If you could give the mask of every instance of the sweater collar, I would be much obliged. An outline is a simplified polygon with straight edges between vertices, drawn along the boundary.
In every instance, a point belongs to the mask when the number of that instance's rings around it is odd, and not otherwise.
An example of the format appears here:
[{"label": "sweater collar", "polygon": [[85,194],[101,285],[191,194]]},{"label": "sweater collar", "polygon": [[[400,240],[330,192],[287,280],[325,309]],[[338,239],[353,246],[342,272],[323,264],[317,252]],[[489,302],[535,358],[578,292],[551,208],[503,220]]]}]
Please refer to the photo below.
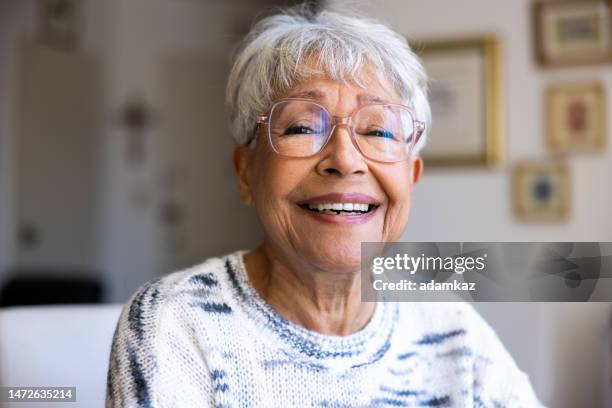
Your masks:
[{"label": "sweater collar", "polygon": [[245,250],[239,250],[227,256],[225,266],[230,283],[237,295],[241,308],[262,332],[279,349],[278,351],[295,361],[301,362],[315,369],[339,369],[354,368],[374,363],[384,356],[390,346],[399,311],[396,303],[377,302],[375,310],[369,322],[358,332],[345,336],[323,334],[308,329],[285,318],[279,313],[258,293],[249,280],[244,261]]}]

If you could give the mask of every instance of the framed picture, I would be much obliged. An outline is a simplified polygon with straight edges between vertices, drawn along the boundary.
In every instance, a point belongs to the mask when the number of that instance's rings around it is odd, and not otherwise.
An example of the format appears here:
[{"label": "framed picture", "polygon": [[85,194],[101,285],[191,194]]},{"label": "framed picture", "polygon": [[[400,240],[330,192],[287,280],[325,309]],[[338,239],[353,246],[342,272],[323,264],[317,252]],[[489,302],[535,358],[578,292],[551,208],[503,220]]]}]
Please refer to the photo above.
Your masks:
[{"label": "framed picture", "polygon": [[556,152],[566,152],[597,151],[601,150],[605,143],[606,125],[605,91],[603,85],[599,83],[578,83],[574,84],[555,85],[549,88],[546,94],[547,118],[547,141],[551,149]]},{"label": "framed picture", "polygon": [[543,1],[534,2],[533,13],[536,59],[542,66],[556,66],[586,64],[612,61],[612,42],[611,19],[612,0],[575,0]]},{"label": "framed picture", "polygon": [[430,77],[430,100],[433,118],[433,122],[423,154],[426,165],[441,166],[474,165],[479,166],[495,165],[501,161],[503,151],[502,146],[503,135],[500,60],[500,47],[498,41],[490,37],[483,37],[454,41],[421,42],[419,54]]},{"label": "framed picture", "polygon": [[513,176],[513,188],[514,210],[518,218],[527,221],[560,221],[567,218],[570,210],[571,192],[571,183],[569,169],[564,163],[555,161],[537,161],[532,162],[524,162],[516,166]]}]

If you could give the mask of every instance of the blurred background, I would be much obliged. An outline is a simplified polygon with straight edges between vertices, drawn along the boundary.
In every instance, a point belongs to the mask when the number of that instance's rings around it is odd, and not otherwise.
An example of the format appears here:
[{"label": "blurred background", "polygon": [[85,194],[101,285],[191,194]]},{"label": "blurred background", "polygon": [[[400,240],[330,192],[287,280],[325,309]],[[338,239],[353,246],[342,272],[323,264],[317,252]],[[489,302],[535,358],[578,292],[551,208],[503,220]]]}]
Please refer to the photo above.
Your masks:
[{"label": "blurred background", "polygon": [[[144,282],[217,255],[257,245],[261,236],[253,210],[241,205],[230,161],[231,143],[224,106],[224,90],[233,48],[254,21],[274,7],[298,2],[267,0],[0,0],[0,305],[5,306],[62,303],[123,303]],[[411,220],[402,238],[412,241],[612,241],[612,159],[609,128],[601,130],[607,140],[592,154],[552,155],[546,141],[547,125],[546,92],[553,84],[596,81],[608,95],[612,87],[612,65],[599,62],[555,67],[538,65],[534,24],[534,6],[531,0],[394,0],[350,1],[331,0],[310,3],[314,6],[356,11],[383,21],[418,45],[423,40],[459,40],[483,35],[494,36],[499,44],[500,76],[496,78],[500,99],[500,159],[485,166],[429,166],[415,191]],[[474,305],[493,326],[521,368],[528,373],[539,397],[550,407],[611,407],[610,303],[481,303]],[[568,213],[559,220],[528,222],[517,217],[513,204],[513,171],[524,159],[537,162],[561,157],[572,172]],[[603,105],[604,117],[612,116],[612,104]]]}]

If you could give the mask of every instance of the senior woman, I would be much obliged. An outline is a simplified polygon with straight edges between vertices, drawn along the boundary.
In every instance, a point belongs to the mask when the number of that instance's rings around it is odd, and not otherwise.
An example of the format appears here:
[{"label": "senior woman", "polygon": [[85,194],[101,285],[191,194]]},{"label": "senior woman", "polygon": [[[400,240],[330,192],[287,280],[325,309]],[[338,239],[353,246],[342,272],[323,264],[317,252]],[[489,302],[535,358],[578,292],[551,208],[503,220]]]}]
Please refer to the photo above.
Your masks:
[{"label": "senior woman", "polygon": [[184,407],[379,407],[391,406],[451,407],[541,407],[529,383],[490,328],[471,307],[461,303],[363,303],[360,294],[360,243],[365,241],[392,242],[399,238],[408,220],[412,192],[424,169],[418,151],[423,145],[430,120],[425,71],[402,37],[379,23],[326,11],[311,13],[299,8],[266,18],[254,26],[237,55],[226,90],[236,145],[233,156],[242,201],[254,205],[266,238],[256,250],[232,252],[143,285],[124,307],[114,336],[108,377],[107,406]]}]

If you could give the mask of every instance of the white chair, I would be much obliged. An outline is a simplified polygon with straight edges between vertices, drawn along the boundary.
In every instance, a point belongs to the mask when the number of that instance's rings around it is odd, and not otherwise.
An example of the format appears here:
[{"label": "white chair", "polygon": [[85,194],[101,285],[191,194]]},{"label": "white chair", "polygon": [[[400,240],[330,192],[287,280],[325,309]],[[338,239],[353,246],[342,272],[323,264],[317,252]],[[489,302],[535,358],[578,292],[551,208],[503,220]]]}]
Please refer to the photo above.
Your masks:
[{"label": "white chair", "polygon": [[[122,304],[109,304],[107,305],[77,305],[35,306],[0,308],[0,386],[37,387],[76,387],[76,403],[67,403],[72,408],[104,407],[108,363],[113,333],[121,311]],[[8,408],[22,408],[27,406],[46,407],[57,407],[58,403],[0,403],[0,406]]]}]

